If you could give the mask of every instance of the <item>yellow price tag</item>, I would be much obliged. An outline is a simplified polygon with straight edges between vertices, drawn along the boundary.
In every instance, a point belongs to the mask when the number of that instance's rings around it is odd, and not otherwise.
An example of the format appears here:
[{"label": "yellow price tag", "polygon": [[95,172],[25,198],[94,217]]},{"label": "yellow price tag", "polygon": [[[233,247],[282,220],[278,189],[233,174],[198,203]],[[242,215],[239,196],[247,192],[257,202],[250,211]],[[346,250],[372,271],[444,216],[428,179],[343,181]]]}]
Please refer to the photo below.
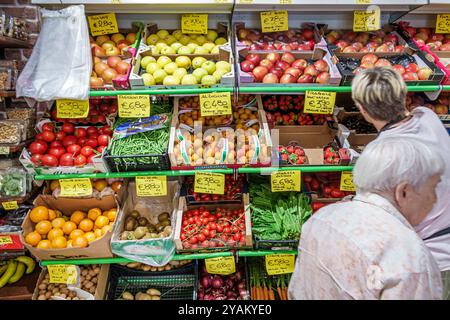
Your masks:
[{"label": "yellow price tag", "polygon": [[120,0],[112,0],[111,3],[114,4],[120,4]]},{"label": "yellow price tag", "polygon": [[437,15],[436,24],[436,33],[450,33],[450,14],[439,14]]},{"label": "yellow price tag", "polygon": [[55,283],[68,284],[73,285],[77,283],[78,273],[78,268],[74,265],[69,265],[61,264],[59,265],[48,265],[47,268],[49,275],[50,279],[49,280],[50,283]]},{"label": "yellow price tag", "polygon": [[236,269],[234,256],[229,256],[225,257],[213,258],[205,259],[205,264],[207,272],[211,274],[215,274],[228,275],[236,272]]},{"label": "yellow price tag", "polygon": [[292,4],[293,2],[293,0],[279,0],[279,3],[283,5],[284,4]]},{"label": "yellow price tag", "polygon": [[1,147],[0,148],[0,155],[8,155],[10,152],[10,148],[8,147],[3,146]]},{"label": "yellow price tag", "polygon": [[356,3],[359,4],[371,4],[371,0],[356,0]]},{"label": "yellow price tag", "polygon": [[78,197],[91,196],[93,192],[91,181],[89,178],[80,178],[76,179],[59,179],[61,190],[60,196],[65,197]]},{"label": "yellow price tag", "polygon": [[359,10],[354,11],[353,31],[357,32],[366,31],[375,31],[380,29],[380,9],[374,10],[369,11]]},{"label": "yellow price tag", "polygon": [[57,114],[57,118],[86,118],[89,113],[89,100],[56,100]]},{"label": "yellow price tag", "polygon": [[321,114],[332,114],[334,110],[335,103],[336,97],[336,92],[312,91],[306,91],[305,97],[304,108],[304,113]]},{"label": "yellow price tag", "polygon": [[278,171],[271,174],[271,191],[273,192],[296,191],[300,191],[301,187],[301,171]]},{"label": "yellow price tag", "polygon": [[224,174],[213,173],[207,172],[196,172],[195,175],[194,188],[194,192],[199,193],[215,194],[219,194],[224,195],[225,178]]},{"label": "yellow price tag", "polygon": [[208,28],[208,14],[184,14],[186,15],[182,15],[181,21],[181,25],[182,33],[199,34],[207,34]]},{"label": "yellow price tag", "polygon": [[11,236],[0,236],[0,246],[11,244],[13,244],[13,240],[12,240]]},{"label": "yellow price tag", "polygon": [[215,3],[229,3],[229,0],[214,0]]},{"label": "yellow price tag", "polygon": [[167,176],[147,176],[145,177],[136,177],[136,190],[137,196],[141,197],[152,196],[163,196],[167,195]]},{"label": "yellow price tag", "polygon": [[356,191],[356,188],[353,182],[353,176],[351,171],[343,171],[341,172],[340,189],[342,191]]},{"label": "yellow price tag", "polygon": [[263,33],[268,32],[288,31],[288,13],[285,9],[281,11],[269,11],[260,13],[261,21],[261,28]]},{"label": "yellow price tag", "polygon": [[106,35],[104,34],[118,33],[118,27],[115,13],[107,13],[109,14],[104,14],[92,16],[88,16],[88,20],[92,36]]},{"label": "yellow price tag", "polygon": [[201,117],[209,116],[228,115],[232,114],[231,99],[230,92],[220,92],[216,93],[207,93],[199,95]]},{"label": "yellow price tag", "polygon": [[266,270],[269,275],[277,275],[282,274],[293,273],[295,266],[295,254],[274,254],[272,255],[266,255],[265,258]]},{"label": "yellow price tag", "polygon": [[126,118],[135,118],[150,117],[150,107],[151,109],[150,97],[147,95],[118,95],[118,103],[119,117]]},{"label": "yellow price tag", "polygon": [[9,201],[7,202],[3,202],[2,205],[5,210],[14,210],[19,208],[17,201]]},{"label": "yellow price tag", "polygon": [[239,0],[239,4],[251,4],[255,1],[252,0]]}]

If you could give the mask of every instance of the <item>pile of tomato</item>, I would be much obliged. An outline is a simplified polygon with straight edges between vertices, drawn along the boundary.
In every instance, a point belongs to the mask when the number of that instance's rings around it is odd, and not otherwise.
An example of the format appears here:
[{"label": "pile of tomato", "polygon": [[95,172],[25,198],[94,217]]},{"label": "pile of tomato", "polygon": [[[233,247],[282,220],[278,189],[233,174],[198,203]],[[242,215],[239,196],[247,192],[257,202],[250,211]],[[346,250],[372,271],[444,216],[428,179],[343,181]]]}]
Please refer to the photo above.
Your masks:
[{"label": "pile of tomato", "polygon": [[180,236],[184,249],[190,249],[232,247],[245,246],[245,221],[244,208],[235,209],[219,208],[211,211],[203,207],[199,207],[201,208],[188,210],[183,213],[182,226]]},{"label": "pile of tomato", "polygon": [[348,195],[354,194],[354,192],[340,190],[340,173],[319,173],[313,174],[305,175],[304,179],[307,189],[317,194],[321,198],[342,198]]},{"label": "pile of tomato", "polygon": [[191,176],[186,178],[185,182],[188,186],[188,196],[191,195],[193,196],[195,201],[198,202],[225,201],[223,200],[238,200],[242,199],[243,186],[245,182],[245,174],[239,174],[236,180],[233,175],[225,175],[224,195],[215,194],[211,194],[199,193],[194,192],[194,177]]},{"label": "pile of tomato", "polygon": [[67,122],[77,124],[89,124],[106,123],[106,119],[112,115],[117,114],[118,110],[117,100],[115,99],[91,98],[89,101],[89,112],[87,118],[82,118],[62,119],[57,117],[57,111],[56,107],[52,110],[51,115],[52,120],[59,122]]},{"label": "pile of tomato", "polygon": [[58,129],[53,122],[47,122],[42,127],[42,132],[35,136],[35,141],[29,145],[29,151],[31,154],[31,161],[38,166],[47,166],[51,167],[62,166],[82,166],[92,163],[94,158],[97,154],[101,154],[108,144],[113,132],[111,128],[107,125],[99,128],[92,126],[86,128],[78,127],[71,123],[65,123]]}]

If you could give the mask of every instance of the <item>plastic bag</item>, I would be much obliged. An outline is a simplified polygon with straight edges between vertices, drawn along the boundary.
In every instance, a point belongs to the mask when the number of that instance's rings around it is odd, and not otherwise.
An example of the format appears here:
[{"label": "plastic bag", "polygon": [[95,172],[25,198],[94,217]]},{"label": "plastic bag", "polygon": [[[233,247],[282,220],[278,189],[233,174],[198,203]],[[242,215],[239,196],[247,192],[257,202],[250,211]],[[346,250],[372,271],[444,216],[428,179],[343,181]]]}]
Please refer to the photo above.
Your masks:
[{"label": "plastic bag", "polygon": [[58,99],[70,99],[85,100],[89,98],[89,79],[92,68],[92,59],[89,41],[89,34],[83,5],[78,5],[55,11],[41,9],[43,21],[41,32],[34,47],[33,52],[17,82],[16,89],[17,97],[28,97],[40,101],[48,101]]}]

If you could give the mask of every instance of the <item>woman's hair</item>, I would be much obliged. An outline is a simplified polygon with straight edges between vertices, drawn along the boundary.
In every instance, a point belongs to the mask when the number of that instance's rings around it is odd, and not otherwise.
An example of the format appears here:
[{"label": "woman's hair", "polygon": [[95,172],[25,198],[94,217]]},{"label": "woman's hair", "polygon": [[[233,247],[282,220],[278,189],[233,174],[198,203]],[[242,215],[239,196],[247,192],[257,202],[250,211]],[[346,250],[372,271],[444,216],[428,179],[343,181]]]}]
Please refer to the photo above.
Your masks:
[{"label": "woman's hair", "polygon": [[361,105],[364,109],[373,119],[390,122],[397,119],[406,112],[406,100],[407,88],[405,83],[399,73],[390,68],[384,67],[378,67],[370,69],[364,70],[355,77],[352,83],[352,98],[357,104]]},{"label": "woman's hair", "polygon": [[392,192],[399,183],[405,182],[413,186],[418,191],[428,179],[437,174],[441,175],[444,171],[446,166],[444,160],[436,146],[416,138],[401,136],[391,136],[393,137],[380,138],[367,145],[357,162],[353,171],[353,180],[359,192]]}]

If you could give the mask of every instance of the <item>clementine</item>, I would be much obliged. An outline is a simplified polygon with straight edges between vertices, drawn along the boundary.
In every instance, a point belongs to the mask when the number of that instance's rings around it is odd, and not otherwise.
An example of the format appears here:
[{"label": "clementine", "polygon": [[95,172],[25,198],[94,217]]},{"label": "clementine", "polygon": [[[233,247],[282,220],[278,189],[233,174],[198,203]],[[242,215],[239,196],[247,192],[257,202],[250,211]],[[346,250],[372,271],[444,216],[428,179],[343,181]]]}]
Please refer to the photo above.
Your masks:
[{"label": "clementine", "polygon": [[92,221],[96,221],[97,218],[102,215],[102,213],[101,209],[97,208],[93,208],[88,211],[88,218],[92,220]]},{"label": "clementine", "polygon": [[88,219],[83,219],[79,224],[78,228],[85,232],[88,232],[92,230],[94,226],[94,224],[92,220]]},{"label": "clementine", "polygon": [[78,211],[73,212],[71,216],[70,220],[78,225],[85,217],[86,219],[86,213],[81,211],[80,211],[76,210]]},{"label": "clementine", "polygon": [[42,238],[40,234],[37,232],[33,231],[33,232],[28,233],[25,238],[25,241],[29,244],[34,247],[40,242]]},{"label": "clementine", "polygon": [[67,246],[67,241],[65,237],[63,236],[59,236],[55,238],[51,241],[52,248],[58,248],[60,249],[68,247]]},{"label": "clementine", "polygon": [[44,220],[39,222],[38,222],[35,227],[35,231],[42,235],[42,234],[46,234],[52,229],[52,225],[50,221],[46,220]]},{"label": "clementine", "polygon": [[37,223],[44,220],[48,220],[49,217],[48,210],[46,207],[42,206],[38,206],[34,208],[33,208],[30,213],[30,218],[32,222]]},{"label": "clementine", "polygon": [[49,240],[42,240],[38,243],[37,248],[42,249],[50,249],[52,248],[51,241]]},{"label": "clementine", "polygon": [[72,221],[69,221],[65,222],[62,229],[64,232],[64,234],[69,235],[73,231],[76,229],[77,229],[77,225],[73,222]]},{"label": "clementine", "polygon": [[52,241],[55,238],[59,236],[63,236],[64,234],[63,230],[62,230],[58,228],[54,228],[50,230],[47,235],[48,240]]}]

